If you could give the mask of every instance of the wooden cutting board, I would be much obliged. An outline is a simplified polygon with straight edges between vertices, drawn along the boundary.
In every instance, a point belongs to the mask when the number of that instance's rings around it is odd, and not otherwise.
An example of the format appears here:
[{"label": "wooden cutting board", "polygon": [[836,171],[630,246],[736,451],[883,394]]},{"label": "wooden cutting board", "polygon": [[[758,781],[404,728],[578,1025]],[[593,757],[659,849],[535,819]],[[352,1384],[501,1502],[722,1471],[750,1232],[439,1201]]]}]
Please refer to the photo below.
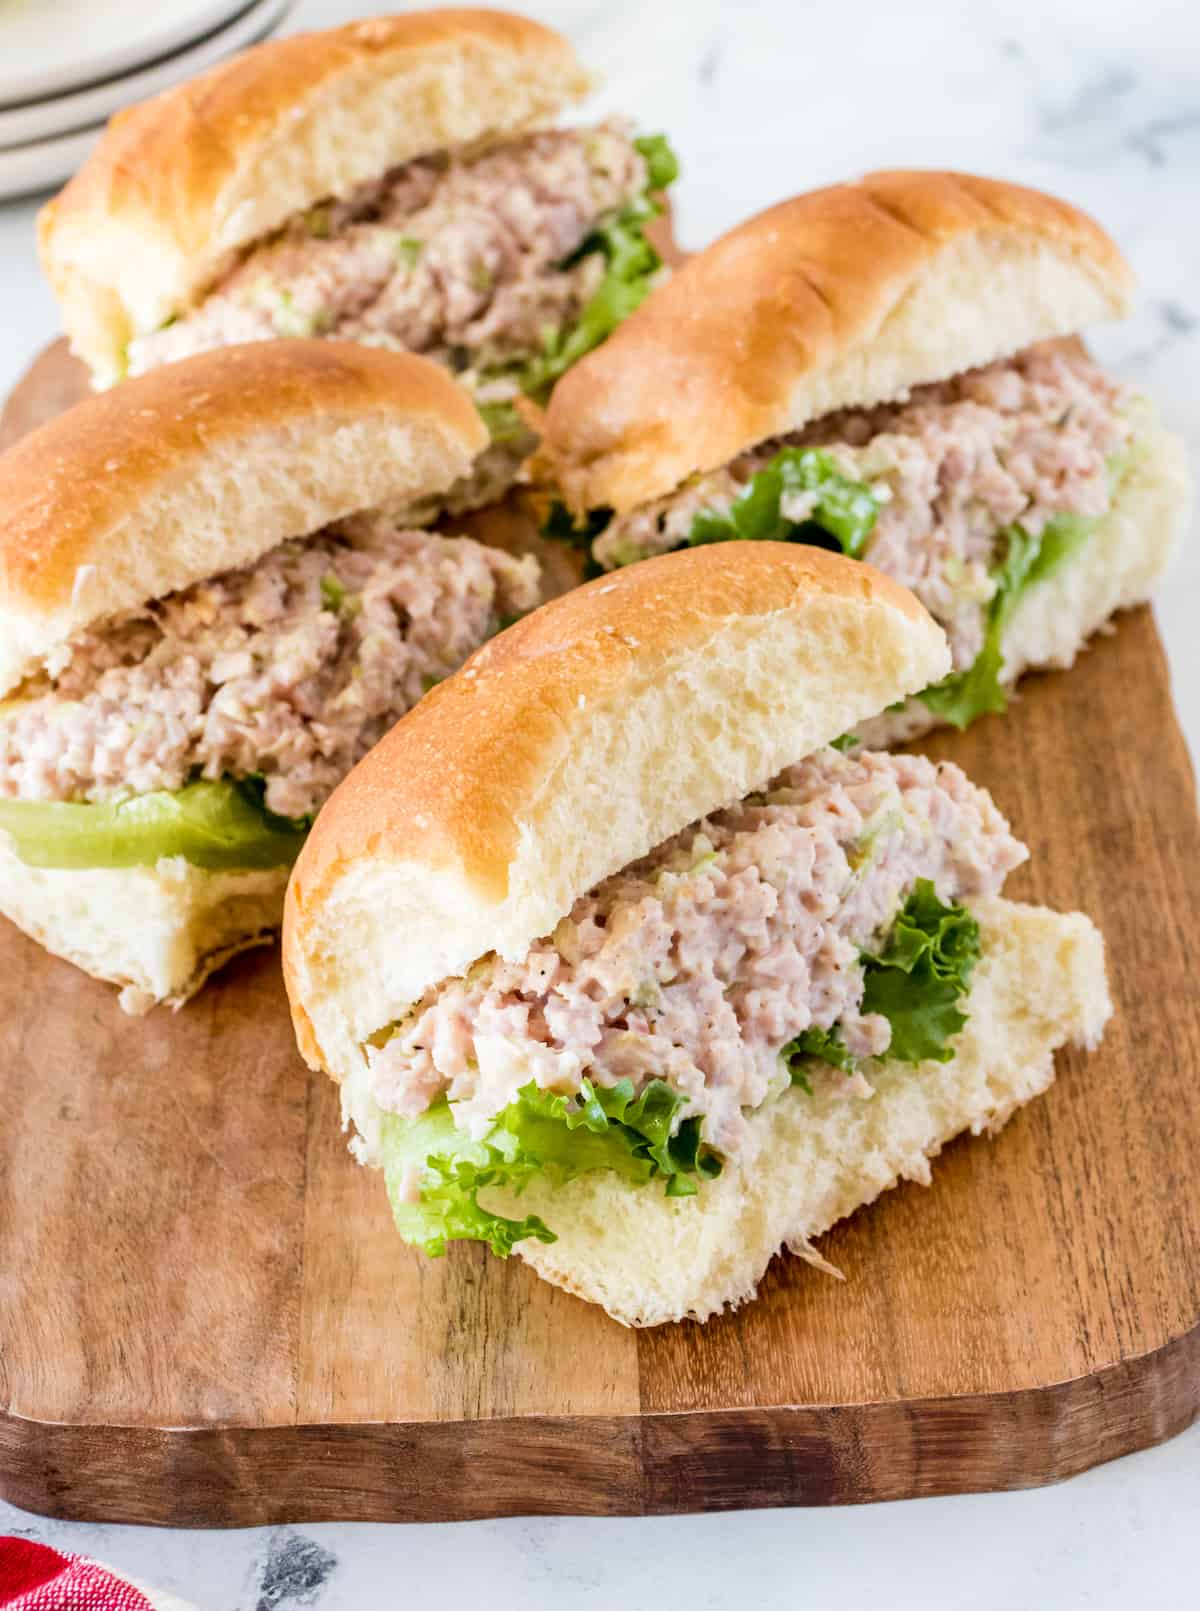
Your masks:
[{"label": "wooden cutting board", "polygon": [[[776,1260],[755,1304],[723,1320],[638,1334],[474,1247],[430,1263],[407,1251],[392,1231],[381,1179],[349,1160],[332,1085],[307,1073],[294,1052],[273,951],[243,957],[182,1013],[123,1018],[112,993],[0,924],[0,1494],[28,1509],[88,1520],[196,1525],[335,1519],[453,1519],[515,1513],[641,1513],[868,1500],[1045,1483],[1180,1432],[1200,1408],[1200,836],[1191,768],[1173,713],[1164,656],[1149,611],[1137,610],[1093,646],[1073,673],[1032,678],[1013,714],[928,745],[990,787],[1034,852],[1007,892],[1089,912],[1106,931],[1117,1013],[1100,1053],[1060,1057],[1058,1083],[992,1142],[960,1140],[936,1164],[932,1191],[905,1185],[821,1241],[849,1280],[838,1284],[791,1257]],[[79,375],[57,348],[13,399],[5,423],[15,432],[64,403]]]}]

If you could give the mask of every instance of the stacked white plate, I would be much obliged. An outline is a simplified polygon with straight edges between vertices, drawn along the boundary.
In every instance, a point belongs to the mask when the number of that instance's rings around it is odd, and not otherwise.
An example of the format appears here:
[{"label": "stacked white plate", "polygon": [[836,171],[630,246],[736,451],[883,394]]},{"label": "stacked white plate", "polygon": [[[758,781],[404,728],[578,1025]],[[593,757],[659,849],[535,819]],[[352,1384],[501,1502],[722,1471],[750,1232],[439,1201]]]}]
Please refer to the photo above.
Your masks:
[{"label": "stacked white plate", "polygon": [[113,113],[192,77],[225,58],[265,38],[279,26],[295,0],[81,0],[0,0],[0,199],[8,199],[61,184],[82,163]]}]

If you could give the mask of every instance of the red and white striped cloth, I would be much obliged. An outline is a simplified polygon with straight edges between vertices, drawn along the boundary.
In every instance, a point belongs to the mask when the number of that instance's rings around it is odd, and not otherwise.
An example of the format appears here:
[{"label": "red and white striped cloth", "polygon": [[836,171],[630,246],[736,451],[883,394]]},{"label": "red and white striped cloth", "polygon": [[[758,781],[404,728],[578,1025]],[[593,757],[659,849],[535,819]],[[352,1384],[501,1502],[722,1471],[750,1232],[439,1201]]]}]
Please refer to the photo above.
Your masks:
[{"label": "red and white striped cloth", "polygon": [[129,1581],[96,1561],[22,1538],[0,1536],[0,1611],[194,1611],[185,1602]]}]

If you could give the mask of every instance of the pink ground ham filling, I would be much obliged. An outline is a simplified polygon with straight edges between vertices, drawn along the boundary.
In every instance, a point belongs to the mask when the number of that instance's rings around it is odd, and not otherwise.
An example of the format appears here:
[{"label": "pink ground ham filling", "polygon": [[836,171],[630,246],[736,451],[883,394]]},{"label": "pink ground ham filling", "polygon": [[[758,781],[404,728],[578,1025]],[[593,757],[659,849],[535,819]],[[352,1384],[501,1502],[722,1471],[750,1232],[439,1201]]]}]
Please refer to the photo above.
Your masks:
[{"label": "pink ground ham filling", "polygon": [[947,903],[992,894],[1027,854],[987,795],[953,765],[915,756],[824,749],[780,775],[767,790],[692,826],[580,899],[568,917],[517,964],[490,957],[430,992],[382,1045],[367,1049],[374,1097],[380,1108],[413,1118],[447,1094],[459,1125],[478,1137],[525,1083],[573,1094],[584,1077],[605,1086],[629,1076],[637,1089],[661,1077],[688,1099],[680,1117],[703,1114],[705,1140],[724,1154],[738,1153],[748,1133],[743,1114],[788,1085],[780,1050],[807,1027],[840,1025],[847,1045],[859,1057],[885,1054],[891,1034],[887,1019],[858,1012],[864,984],[858,949],[883,936],[918,878],[929,878]]},{"label": "pink ground ham filling", "polygon": [[290,818],[314,813],[351,766],[437,681],[453,672],[505,620],[539,603],[538,566],[469,540],[413,530],[380,513],[357,515],[312,537],[284,543],[252,566],[199,583],[75,636],[24,686],[0,718],[0,795],[31,800],[103,800],[183,787],[190,777],[265,775],[267,808]]},{"label": "pink ground ham filling", "polygon": [[427,354],[461,373],[483,403],[514,395],[518,388],[512,380],[488,381],[478,372],[541,352],[545,330],[574,324],[605,271],[601,254],[590,253],[568,268],[561,267],[591,233],[600,217],[635,199],[647,186],[647,166],[624,125],[610,122],[594,128],[537,132],[473,153],[437,154],[410,162],[338,201],[312,209],[242,258],[193,313],[130,344],[128,369],[134,374],[212,347],[283,336],[325,335]]},{"label": "pink ground ham filling", "polygon": [[[704,509],[726,510],[748,482],[784,445],[829,447],[844,473],[869,485],[882,502],[864,557],[912,589],[949,634],[956,669],[972,665],[983,644],[987,604],[995,589],[989,573],[1002,557],[1002,529],[1016,522],[1035,536],[1055,514],[1103,515],[1111,505],[1106,461],[1127,447],[1133,434],[1127,394],[1081,352],[1047,344],[911,393],[905,401],[827,416],[795,434],[764,443],[718,471],[696,478],[676,493],[612,522],[595,544],[596,559],[607,568],[684,543],[697,513]],[[798,494],[782,513],[797,521],[809,515],[813,498]]]}]

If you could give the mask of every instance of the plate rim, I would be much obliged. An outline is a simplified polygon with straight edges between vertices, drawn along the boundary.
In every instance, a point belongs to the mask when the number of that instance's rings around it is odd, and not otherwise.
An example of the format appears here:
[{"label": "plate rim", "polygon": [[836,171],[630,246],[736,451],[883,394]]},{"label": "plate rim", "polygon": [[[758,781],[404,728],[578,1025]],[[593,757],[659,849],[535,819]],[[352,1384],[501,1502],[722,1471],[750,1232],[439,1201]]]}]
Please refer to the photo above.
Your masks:
[{"label": "plate rim", "polygon": [[[261,41],[285,19],[297,0],[248,0],[231,19],[201,38],[185,45],[177,51],[136,68],[131,72],[39,101],[18,105],[0,105],[0,155],[102,127],[117,111],[167,90]],[[43,124],[36,132],[13,135],[9,133],[23,117]],[[60,117],[65,121],[47,124],[44,119]]]},{"label": "plate rim", "polygon": [[[86,61],[44,69],[29,76],[15,95],[12,90],[13,78],[0,78],[0,108],[7,109],[28,105],[97,84],[163,57],[197,40],[229,20],[244,6],[244,0],[188,0],[186,17],[178,15],[170,22],[163,19],[160,26],[144,30],[139,40],[99,50]],[[155,16],[160,8],[139,8],[136,14]]]}]

